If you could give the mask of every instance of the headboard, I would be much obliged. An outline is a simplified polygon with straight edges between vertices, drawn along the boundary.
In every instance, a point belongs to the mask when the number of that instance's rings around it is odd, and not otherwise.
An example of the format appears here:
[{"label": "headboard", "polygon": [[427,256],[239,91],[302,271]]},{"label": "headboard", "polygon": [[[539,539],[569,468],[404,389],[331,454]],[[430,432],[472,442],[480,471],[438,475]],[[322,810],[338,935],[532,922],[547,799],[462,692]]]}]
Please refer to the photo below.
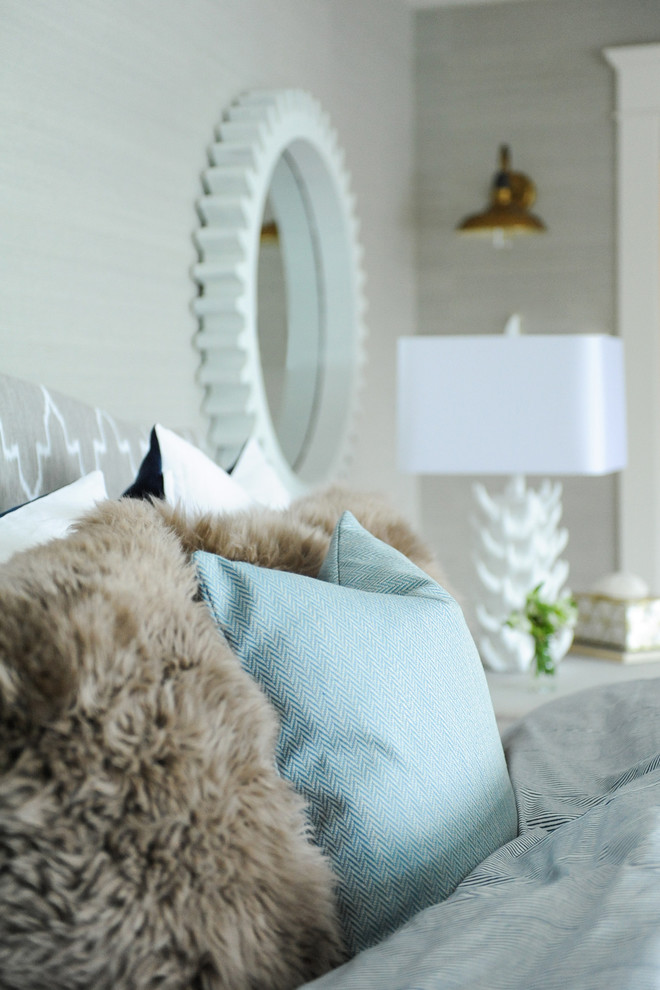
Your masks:
[{"label": "headboard", "polygon": [[60,488],[97,469],[103,470],[108,496],[116,497],[131,484],[149,444],[150,425],[144,428],[120,421],[105,412],[41,386],[0,373],[0,512]]}]

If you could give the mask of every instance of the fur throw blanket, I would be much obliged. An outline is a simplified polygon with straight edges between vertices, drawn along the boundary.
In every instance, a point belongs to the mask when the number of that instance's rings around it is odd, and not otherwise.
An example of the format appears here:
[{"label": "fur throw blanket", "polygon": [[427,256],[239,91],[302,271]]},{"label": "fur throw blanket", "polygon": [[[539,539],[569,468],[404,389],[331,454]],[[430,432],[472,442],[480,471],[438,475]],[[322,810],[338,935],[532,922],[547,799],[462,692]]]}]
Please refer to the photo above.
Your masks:
[{"label": "fur throw blanket", "polygon": [[189,553],[200,550],[219,554],[229,559],[245,561],[262,566],[316,577],[326,556],[335,526],[344,511],[349,510],[364,528],[383,541],[393,546],[446,587],[446,581],[432,553],[404,519],[385,501],[377,496],[336,486],[297,499],[285,510],[258,508],[226,515],[208,514],[191,519],[163,502],[154,502],[155,506],[178,536],[184,549]]},{"label": "fur throw blanket", "polygon": [[269,705],[217,631],[205,606],[197,601],[195,575],[188,553],[200,548],[274,567],[317,574],[338,515],[347,507],[370,528],[431,569],[432,559],[406,526],[387,509],[362,496],[350,497],[336,490],[298,502],[290,510],[188,520],[162,505],[125,500],[104,503],[70,536],[16,556],[0,569],[0,984],[8,990],[148,990],[292,989],[342,961],[330,868],[307,834],[304,804],[274,769],[277,722]]}]

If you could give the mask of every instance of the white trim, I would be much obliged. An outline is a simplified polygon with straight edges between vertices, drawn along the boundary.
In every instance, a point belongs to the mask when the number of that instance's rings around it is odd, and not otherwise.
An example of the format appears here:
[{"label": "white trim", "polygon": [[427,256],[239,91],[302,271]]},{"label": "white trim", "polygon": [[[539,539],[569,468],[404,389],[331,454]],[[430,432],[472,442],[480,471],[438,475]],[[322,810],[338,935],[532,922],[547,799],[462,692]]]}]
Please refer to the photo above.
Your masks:
[{"label": "white trim", "polygon": [[[354,200],[336,136],[316,99],[301,90],[251,91],[230,107],[218,130],[218,139],[209,152],[212,164],[202,175],[206,194],[197,202],[203,225],[196,236],[201,258],[193,273],[203,292],[193,305],[201,323],[196,343],[203,356],[199,376],[206,389],[204,409],[210,420],[209,440],[215,457],[227,466],[250,436],[258,438],[266,457],[293,495],[338,476],[348,457],[364,356],[363,277]],[[294,467],[286,461],[271,417],[261,368],[257,324],[257,270],[263,214],[268,195],[277,216],[286,270],[295,267],[297,278],[287,279],[290,315],[308,307],[310,272],[303,277],[295,255],[301,243],[287,184],[272,181],[283,160],[288,164],[307,218],[306,240],[311,243],[318,288],[309,318],[317,321],[322,344],[314,409],[306,441]],[[289,338],[300,343],[303,330],[297,329]]]},{"label": "white trim", "polygon": [[619,518],[620,569],[643,576],[655,593],[660,592],[660,44],[607,48],[603,54],[617,72],[617,203],[618,329],[625,346],[628,432],[628,464],[621,476]]}]

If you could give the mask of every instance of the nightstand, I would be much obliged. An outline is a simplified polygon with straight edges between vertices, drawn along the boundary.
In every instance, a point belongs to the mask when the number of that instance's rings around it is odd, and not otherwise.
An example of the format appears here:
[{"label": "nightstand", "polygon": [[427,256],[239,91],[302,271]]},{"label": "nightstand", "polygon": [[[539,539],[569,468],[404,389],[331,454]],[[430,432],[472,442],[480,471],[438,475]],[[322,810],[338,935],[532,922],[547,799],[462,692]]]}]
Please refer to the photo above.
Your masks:
[{"label": "nightstand", "polygon": [[559,666],[557,675],[551,679],[552,683],[546,690],[539,689],[531,672],[519,673],[502,673],[487,671],[486,675],[500,732],[533,709],[547,702],[589,687],[643,678],[660,677],[660,662],[623,664],[614,661],[593,659],[569,653]]}]

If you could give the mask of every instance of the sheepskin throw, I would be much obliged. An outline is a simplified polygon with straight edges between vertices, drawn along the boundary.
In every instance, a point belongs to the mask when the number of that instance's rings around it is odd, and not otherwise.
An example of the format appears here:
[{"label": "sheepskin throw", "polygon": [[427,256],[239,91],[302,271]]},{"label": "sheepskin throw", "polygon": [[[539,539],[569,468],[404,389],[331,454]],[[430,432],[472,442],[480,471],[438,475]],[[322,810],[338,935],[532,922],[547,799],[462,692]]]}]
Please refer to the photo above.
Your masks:
[{"label": "sheepskin throw", "polygon": [[191,554],[199,550],[264,567],[317,577],[327,553],[335,527],[343,512],[349,510],[369,533],[398,550],[451,592],[444,574],[427,545],[419,537],[404,518],[383,497],[334,485],[299,498],[286,509],[259,508],[224,514],[210,513],[191,516],[162,502],[154,503],[171,528],[175,530],[184,548]]},{"label": "sheepskin throw", "polygon": [[342,959],[335,917],[333,877],[320,851],[308,839],[304,806],[273,765],[278,727],[270,706],[217,632],[206,606],[196,600],[195,573],[175,534],[151,504],[126,500],[104,503],[72,536],[18,555],[0,569],[0,986],[17,990],[196,990],[292,988],[325,972]]}]

